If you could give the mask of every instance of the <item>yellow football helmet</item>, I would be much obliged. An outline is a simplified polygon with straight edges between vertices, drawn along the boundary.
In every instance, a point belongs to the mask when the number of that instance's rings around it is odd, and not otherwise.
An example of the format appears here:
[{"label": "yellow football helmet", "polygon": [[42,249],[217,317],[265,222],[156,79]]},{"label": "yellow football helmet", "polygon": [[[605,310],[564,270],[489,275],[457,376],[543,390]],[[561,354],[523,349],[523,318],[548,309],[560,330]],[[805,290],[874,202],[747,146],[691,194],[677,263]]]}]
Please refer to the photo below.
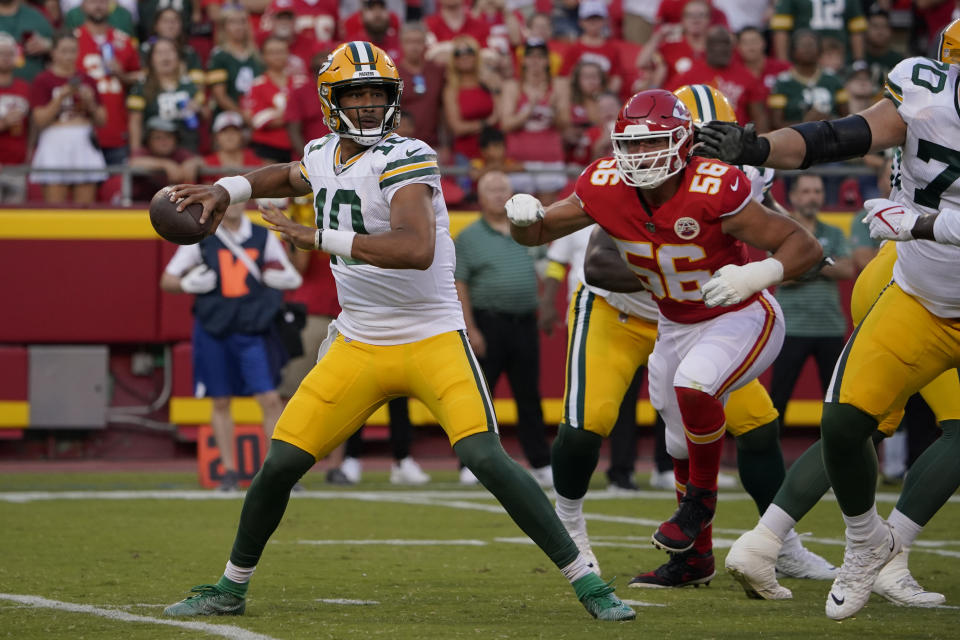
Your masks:
[{"label": "yellow football helmet", "polygon": [[706,122],[715,121],[736,122],[736,115],[728,100],[717,88],[704,84],[696,84],[692,85],[685,85],[673,92],[687,107],[693,117],[694,126],[698,126]]},{"label": "yellow football helmet", "polygon": [[938,56],[941,61],[948,64],[960,64],[960,18],[954,20],[944,28],[940,36],[938,48]]},{"label": "yellow football helmet", "polygon": [[[395,62],[380,48],[366,41],[353,41],[342,44],[333,51],[319,69],[317,82],[319,99],[325,122],[332,132],[345,136],[365,146],[371,146],[398,127],[400,119],[400,100],[402,85]],[[339,98],[344,88],[370,84],[382,86],[387,92],[386,110],[380,127],[376,129],[363,128],[352,122],[339,104]]]}]

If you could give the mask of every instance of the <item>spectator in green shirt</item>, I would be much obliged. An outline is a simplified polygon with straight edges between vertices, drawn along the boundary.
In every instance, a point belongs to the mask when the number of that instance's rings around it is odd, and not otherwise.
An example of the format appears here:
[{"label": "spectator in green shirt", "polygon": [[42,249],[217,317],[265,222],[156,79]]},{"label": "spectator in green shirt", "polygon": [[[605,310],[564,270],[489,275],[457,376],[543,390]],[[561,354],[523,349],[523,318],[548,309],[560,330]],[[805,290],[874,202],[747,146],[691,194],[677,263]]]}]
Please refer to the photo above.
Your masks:
[{"label": "spectator in green shirt", "polygon": [[256,77],[264,73],[265,67],[259,56],[250,25],[248,14],[244,9],[234,6],[224,6],[219,12],[217,28],[218,46],[213,49],[208,64],[206,82],[215,112],[228,111],[243,112],[240,101],[250,90]]},{"label": "spectator in green shirt", "polygon": [[862,60],[864,56],[864,32],[867,27],[860,0],[776,0],[773,16],[769,24],[773,32],[774,56],[787,61],[788,46],[790,33],[802,29],[814,30],[820,38],[830,38],[842,43],[849,59]]},{"label": "spectator in green shirt", "polygon": [[[136,26],[132,15],[129,10],[118,4],[114,3],[107,17],[107,24],[114,28],[124,32],[132,37],[136,37]],[[68,11],[65,16],[63,22],[63,26],[68,29],[72,30],[83,25],[87,18],[81,5],[77,5]]]},{"label": "spectator in green shirt", "polygon": [[823,249],[823,255],[833,259],[834,264],[815,268],[793,281],[786,281],[777,287],[776,297],[783,311],[786,324],[786,333],[782,349],[773,366],[773,377],[771,385],[771,398],[780,415],[786,417],[786,407],[801,371],[808,358],[813,357],[816,363],[822,390],[826,392],[835,364],[843,348],[848,323],[841,306],[837,281],[851,279],[856,276],[848,244],[842,230],[819,221],[817,215],[824,205],[824,188],[822,179],[817,174],[802,174],[796,178],[789,192],[792,217],[818,239]]},{"label": "spectator in green shirt", "polygon": [[21,0],[0,0],[0,31],[10,34],[16,41],[22,54],[13,75],[29,82],[42,71],[48,55],[52,51],[53,39],[53,28],[41,12]]},{"label": "spectator in green shirt", "polygon": [[[533,249],[517,244],[510,235],[510,225],[506,216],[505,203],[514,193],[505,173],[493,171],[483,175],[478,184],[481,218],[464,229],[455,240],[456,254],[455,284],[461,301],[468,337],[492,393],[501,374],[505,372],[517,407],[518,438],[536,480],[544,487],[553,487],[550,454],[542,412],[539,385],[539,334],[536,312],[538,308],[538,280],[534,259],[544,255],[544,248]],[[471,484],[477,481],[461,471],[461,483]]]},{"label": "spectator in green shirt", "polygon": [[791,56],[792,67],[777,76],[774,86],[767,100],[772,128],[777,129],[797,123],[847,115],[847,94],[839,77],[820,68],[819,61],[821,47],[819,37],[811,30],[800,30],[793,33]]}]

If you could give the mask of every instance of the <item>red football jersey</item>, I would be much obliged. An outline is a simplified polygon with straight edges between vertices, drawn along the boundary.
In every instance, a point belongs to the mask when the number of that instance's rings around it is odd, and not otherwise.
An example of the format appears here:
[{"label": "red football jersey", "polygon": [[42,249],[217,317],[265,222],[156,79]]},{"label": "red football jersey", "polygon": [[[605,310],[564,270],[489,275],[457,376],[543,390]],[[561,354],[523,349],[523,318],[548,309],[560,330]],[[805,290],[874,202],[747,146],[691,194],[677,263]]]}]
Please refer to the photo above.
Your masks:
[{"label": "red football jersey", "polygon": [[30,95],[31,85],[22,79],[14,78],[8,86],[0,86],[0,118],[7,118],[15,113],[19,115],[19,119],[0,132],[0,165],[7,164],[20,164],[26,161],[28,146],[28,137],[30,106]]},{"label": "red football jersey", "polygon": [[109,49],[108,55],[115,57],[124,73],[129,73],[140,69],[140,59],[138,51],[128,35],[120,30],[109,28],[103,42],[98,41],[84,25],[74,31],[78,46],[77,70],[85,73],[96,81],[96,87],[107,114],[105,125],[97,129],[98,141],[103,148],[114,148],[124,146],[127,142],[127,126],[126,89],[118,77],[108,72],[105,66],[103,56],[105,49]]},{"label": "red football jersey", "polygon": [[291,149],[291,143],[285,126],[279,126],[275,124],[275,117],[284,115],[290,90],[293,85],[294,77],[288,78],[286,86],[278,87],[267,74],[256,78],[249,93],[241,101],[243,108],[249,113],[252,126],[251,141],[281,149]]},{"label": "red football jersey", "polygon": [[672,321],[683,323],[700,322],[747,306],[757,298],[756,294],[738,305],[710,308],[703,304],[700,289],[720,267],[730,264],[741,265],[749,262],[746,245],[721,230],[722,218],[741,211],[751,200],[751,182],[740,169],[716,160],[693,157],[681,173],[682,179],[675,195],[658,208],[646,208],[639,198],[638,190],[621,181],[614,158],[603,158],[592,163],[578,178],[575,190],[585,212],[611,235],[625,260],[655,298],[662,314]]}]

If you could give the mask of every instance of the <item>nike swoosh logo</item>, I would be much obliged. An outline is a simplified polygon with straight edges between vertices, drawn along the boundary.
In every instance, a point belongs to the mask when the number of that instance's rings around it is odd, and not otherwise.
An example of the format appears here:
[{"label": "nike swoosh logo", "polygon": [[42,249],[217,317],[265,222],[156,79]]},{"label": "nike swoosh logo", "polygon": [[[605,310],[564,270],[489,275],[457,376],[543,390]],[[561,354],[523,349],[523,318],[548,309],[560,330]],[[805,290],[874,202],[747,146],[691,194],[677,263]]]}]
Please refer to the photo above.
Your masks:
[{"label": "nike swoosh logo", "polygon": [[405,153],[407,157],[411,157],[416,154],[420,152],[420,150],[419,149],[415,149],[413,150],[407,150]]},{"label": "nike swoosh logo", "polygon": [[830,596],[831,596],[832,600],[839,606],[843,605],[845,601],[845,597],[837,599],[836,595],[831,592]]},{"label": "nike swoosh logo", "polygon": [[735,181],[731,186],[731,190],[736,191],[739,185],[739,178],[738,176],[735,180]]},{"label": "nike swoosh logo", "polygon": [[895,546],[895,540],[892,535],[891,537],[890,548],[891,553],[894,550]]}]

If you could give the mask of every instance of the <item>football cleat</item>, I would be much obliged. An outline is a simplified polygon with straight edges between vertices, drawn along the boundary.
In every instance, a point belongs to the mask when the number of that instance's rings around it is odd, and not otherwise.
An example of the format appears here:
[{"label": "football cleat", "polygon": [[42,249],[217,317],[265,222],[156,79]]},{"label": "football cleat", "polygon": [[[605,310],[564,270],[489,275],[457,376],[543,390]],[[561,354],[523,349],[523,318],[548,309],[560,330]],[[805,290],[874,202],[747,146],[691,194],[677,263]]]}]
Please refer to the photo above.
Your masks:
[{"label": "football cleat", "polygon": [[408,456],[398,462],[391,464],[390,483],[397,485],[422,485],[428,483],[430,479],[429,475],[423,471],[419,464],[412,458]]},{"label": "football cleat", "polygon": [[237,471],[233,470],[224,471],[218,490],[224,492],[232,492],[240,490],[239,483],[239,476]]},{"label": "football cleat", "polygon": [[882,568],[899,553],[901,545],[898,537],[886,521],[881,521],[885,535],[881,542],[872,546],[868,543],[852,544],[848,539],[843,563],[826,599],[825,611],[828,618],[840,620],[851,617],[861,610],[868,600],[878,575]]},{"label": "football cleat", "polygon": [[744,533],[733,543],[725,559],[725,568],[741,585],[748,597],[756,599],[779,600],[792,598],[792,593],[789,589],[778,584],[775,569],[778,557],[783,543],[767,526],[758,523],[755,528]]},{"label": "football cleat", "polygon": [[216,585],[207,584],[193,587],[191,591],[192,595],[181,601],[166,607],[162,615],[176,617],[224,615],[242,615],[245,611],[245,598],[238,597],[224,590]]},{"label": "football cleat", "polygon": [[699,554],[693,549],[680,553],[671,553],[667,562],[651,572],[638,575],[627,584],[632,588],[678,588],[688,586],[698,587],[704,584],[708,585],[716,575],[714,558],[712,552]]},{"label": "football cleat", "polygon": [[946,599],[944,595],[936,592],[926,591],[914,578],[911,574],[908,567],[908,548],[904,548],[881,569],[873,586],[873,592],[893,603],[901,606],[918,607],[931,607],[943,604]]},{"label": "football cleat", "polygon": [[636,613],[619,599],[614,593],[614,589],[610,583],[605,583],[596,576],[590,574],[574,582],[574,587],[582,604],[594,618],[606,621],[628,621],[636,618]]},{"label": "football cleat", "polygon": [[475,486],[479,484],[479,480],[468,467],[461,467],[459,474],[459,484],[466,486]]},{"label": "football cleat", "polygon": [[837,573],[837,568],[822,557],[808,550],[801,544],[800,537],[792,529],[784,540],[776,561],[776,572],[778,577],[786,577],[802,579],[827,580],[833,580]]},{"label": "football cleat", "polygon": [[541,488],[549,490],[554,488],[552,468],[549,464],[542,467],[531,469],[531,474]]},{"label": "football cleat", "polygon": [[585,520],[582,515],[576,519],[564,519],[558,515],[558,518],[577,547],[581,554],[593,573],[599,576],[601,572],[596,556],[592,550],[587,532]]},{"label": "football cleat", "polygon": [[698,535],[712,522],[716,507],[717,496],[716,492],[696,487],[688,483],[686,487],[686,493],[681,500],[678,508],[670,519],[662,524],[652,536],[653,545],[666,551],[677,553],[690,549]]},{"label": "football cleat", "polygon": [[650,488],[672,491],[676,490],[676,484],[673,469],[663,471],[658,471],[654,470],[651,474],[649,481]]}]

